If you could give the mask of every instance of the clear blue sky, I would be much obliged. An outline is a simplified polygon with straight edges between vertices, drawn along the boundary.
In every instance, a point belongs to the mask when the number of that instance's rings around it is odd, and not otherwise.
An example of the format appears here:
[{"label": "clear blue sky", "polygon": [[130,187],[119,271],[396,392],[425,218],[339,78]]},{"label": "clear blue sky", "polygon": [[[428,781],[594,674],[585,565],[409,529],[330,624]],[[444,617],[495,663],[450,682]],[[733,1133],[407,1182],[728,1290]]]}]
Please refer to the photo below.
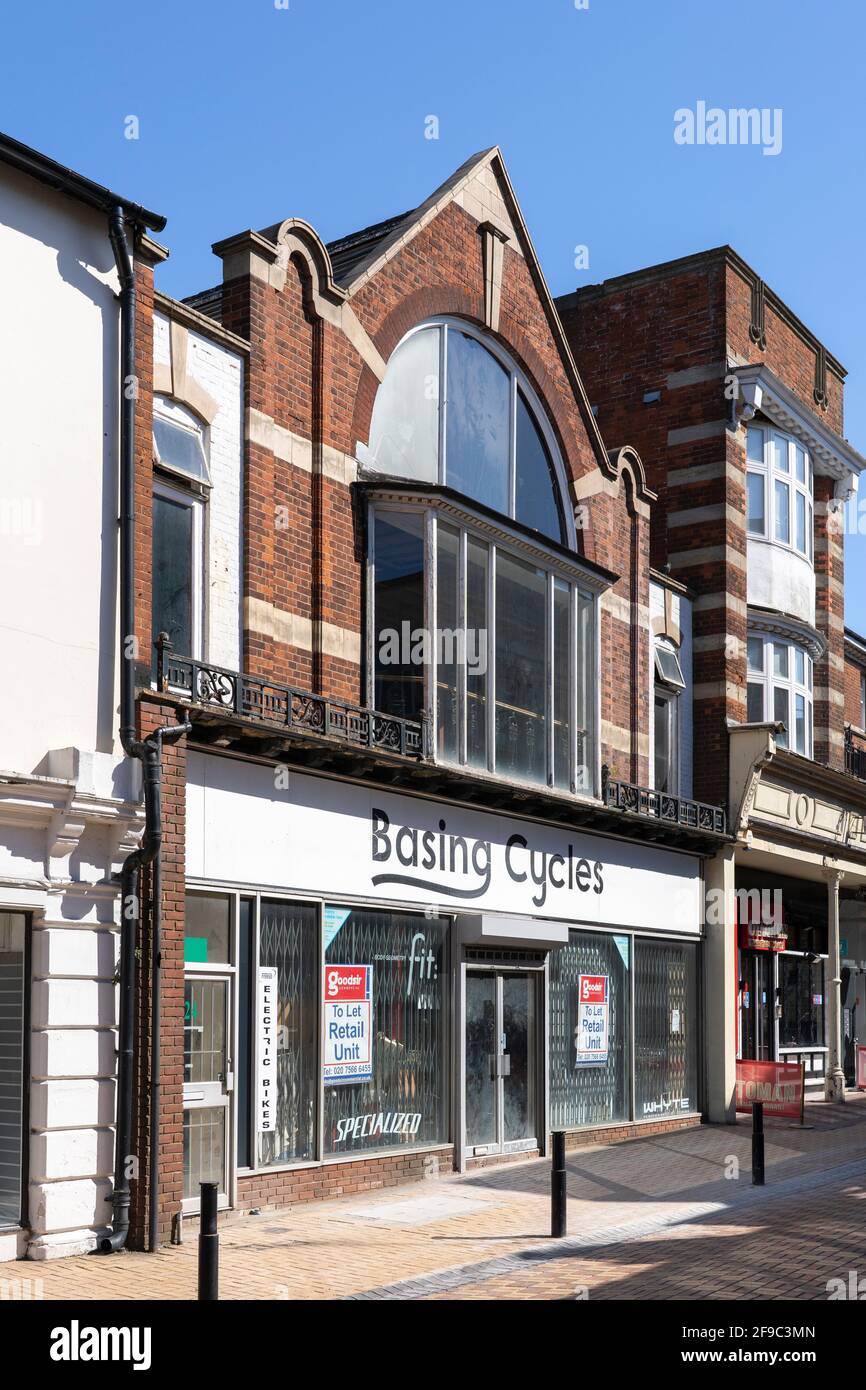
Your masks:
[{"label": "clear blue sky", "polygon": [[[849,369],[846,434],[866,453],[866,257],[864,253],[864,64],[866,3],[854,0],[590,0],[585,10],[566,0],[294,0],[283,10],[271,0],[151,0],[145,7],[98,0],[46,0],[6,11],[0,65],[0,128],[166,215],[171,260],[160,271],[159,286],[178,297],[216,282],[221,272],[209,245],[230,233],[300,214],[327,239],[416,205],[468,155],[493,143],[501,146],[553,293],[726,242],[735,246]],[[773,158],[754,146],[679,146],[673,141],[674,111],[703,100],[708,106],[782,108],[782,151]],[[847,623],[866,632],[866,514],[861,535],[847,537]],[[574,246],[589,246],[589,270],[574,270]],[[424,139],[425,118],[438,116],[439,140]],[[139,119],[139,139],[124,138],[125,117]]]}]

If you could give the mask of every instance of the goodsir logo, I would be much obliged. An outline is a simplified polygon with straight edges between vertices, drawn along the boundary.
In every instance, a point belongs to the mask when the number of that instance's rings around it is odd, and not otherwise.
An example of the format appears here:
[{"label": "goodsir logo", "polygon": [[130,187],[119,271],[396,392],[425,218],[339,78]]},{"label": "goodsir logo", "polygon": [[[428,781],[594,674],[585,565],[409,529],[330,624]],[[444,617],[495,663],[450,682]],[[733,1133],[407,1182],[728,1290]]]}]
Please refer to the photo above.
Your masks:
[{"label": "goodsir logo", "polygon": [[[490,888],[494,871],[492,842],[449,833],[445,819],[438,820],[438,831],[421,830],[413,826],[392,827],[389,817],[382,809],[371,808],[372,858],[376,863],[395,863],[403,869],[423,872],[383,872],[372,875],[373,885],[396,884],[417,887],[459,899],[478,899]],[[532,903],[539,908],[545,904],[549,888],[600,895],[604,889],[604,864],[578,857],[570,843],[565,853],[554,853],[534,847],[523,833],[510,835],[504,847],[504,872],[513,883],[534,885]],[[465,881],[465,886],[442,882],[445,873]]]},{"label": "goodsir logo", "polygon": [[151,1329],[135,1327],[81,1327],[77,1319],[72,1321],[69,1327],[57,1327],[52,1330],[51,1337],[50,1356],[53,1361],[116,1361],[133,1362],[133,1370],[148,1370],[151,1365]]}]

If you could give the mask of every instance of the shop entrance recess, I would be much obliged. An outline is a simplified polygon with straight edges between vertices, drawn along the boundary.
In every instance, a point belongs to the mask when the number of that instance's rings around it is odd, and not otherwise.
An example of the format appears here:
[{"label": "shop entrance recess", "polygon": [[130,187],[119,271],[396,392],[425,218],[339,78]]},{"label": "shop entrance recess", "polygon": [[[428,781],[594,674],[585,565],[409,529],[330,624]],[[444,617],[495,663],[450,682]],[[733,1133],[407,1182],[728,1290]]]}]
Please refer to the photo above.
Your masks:
[{"label": "shop entrance recess", "polygon": [[467,1156],[527,1151],[539,1147],[539,1130],[542,1123],[539,1088],[543,974],[538,971],[496,970],[468,970],[466,976],[465,1011],[465,1147]]},{"label": "shop entrance recess", "polygon": [[769,952],[743,951],[741,955],[741,1020],[742,1056],[747,1060],[768,1061],[775,1059],[775,1013],[774,958]]}]

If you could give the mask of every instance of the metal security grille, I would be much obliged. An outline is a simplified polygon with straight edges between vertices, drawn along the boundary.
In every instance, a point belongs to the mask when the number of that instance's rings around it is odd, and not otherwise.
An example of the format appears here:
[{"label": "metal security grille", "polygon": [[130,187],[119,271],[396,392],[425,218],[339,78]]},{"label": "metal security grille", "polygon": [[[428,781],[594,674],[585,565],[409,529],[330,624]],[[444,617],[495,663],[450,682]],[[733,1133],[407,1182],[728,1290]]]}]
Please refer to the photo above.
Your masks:
[{"label": "metal security grille", "polygon": [[318,909],[315,905],[261,900],[259,964],[278,968],[277,1122],[275,1131],[259,1134],[259,1163],[264,1166],[315,1157],[317,1117],[318,1015]]},{"label": "metal security grille", "polygon": [[[552,1129],[592,1125],[629,1118],[629,965],[629,938],[571,932],[568,945],[551,952],[549,983],[550,1035],[550,1114]],[[583,974],[608,976],[609,1022],[609,1050],[606,1062],[577,1065],[575,1043],[579,978]]]},{"label": "metal security grille", "polygon": [[495,965],[525,965],[543,967],[545,959],[545,953],[531,950],[522,951],[518,950],[498,950],[491,948],[484,948],[466,947],[465,952],[466,963],[479,963]]},{"label": "metal security grille", "polygon": [[636,1118],[688,1112],[697,1109],[696,949],[694,944],[638,941],[635,948]]},{"label": "metal security grille", "polygon": [[23,1092],[26,917],[18,913],[0,913],[0,1225],[17,1224],[21,1220],[22,1197]]},{"label": "metal security grille", "polygon": [[[417,915],[346,909],[346,918],[326,947],[326,963],[372,965],[372,1076],[368,1082],[325,1086],[324,1146],[328,1154],[414,1146],[447,1140],[446,967],[445,954],[446,922]],[[372,1116],[365,1134],[346,1123],[365,1116]]]}]

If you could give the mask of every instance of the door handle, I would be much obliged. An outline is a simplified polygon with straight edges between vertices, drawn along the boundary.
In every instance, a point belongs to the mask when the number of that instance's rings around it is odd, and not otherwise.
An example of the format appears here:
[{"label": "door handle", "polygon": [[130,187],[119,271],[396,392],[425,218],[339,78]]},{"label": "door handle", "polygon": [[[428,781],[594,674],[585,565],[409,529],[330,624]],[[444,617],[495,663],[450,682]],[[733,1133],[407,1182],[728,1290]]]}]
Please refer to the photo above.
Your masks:
[{"label": "door handle", "polygon": [[503,1077],[509,1077],[511,1074],[511,1059],[510,1054],[503,1053],[500,1058],[500,1075]]}]

